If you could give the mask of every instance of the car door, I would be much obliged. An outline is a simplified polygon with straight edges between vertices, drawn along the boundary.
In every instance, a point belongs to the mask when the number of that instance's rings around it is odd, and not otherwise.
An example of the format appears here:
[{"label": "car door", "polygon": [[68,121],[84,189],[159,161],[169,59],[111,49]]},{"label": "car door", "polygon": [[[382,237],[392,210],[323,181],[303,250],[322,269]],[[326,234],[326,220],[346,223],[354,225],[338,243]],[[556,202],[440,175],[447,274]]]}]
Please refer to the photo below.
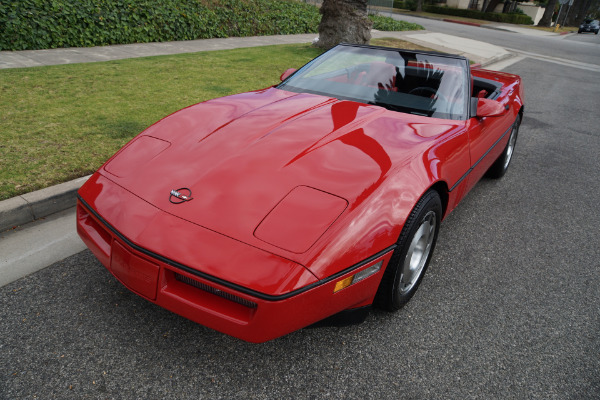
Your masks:
[{"label": "car door", "polygon": [[[480,117],[474,116],[470,118],[467,124],[467,128],[469,137],[469,149],[471,164],[471,171],[469,175],[467,186],[467,190],[470,190],[481,178],[486,172],[495,160],[499,157],[503,150],[508,139],[508,135],[504,135],[506,128],[511,126],[507,119],[507,114],[501,116],[496,116]],[[477,114],[474,111],[473,115]]]}]

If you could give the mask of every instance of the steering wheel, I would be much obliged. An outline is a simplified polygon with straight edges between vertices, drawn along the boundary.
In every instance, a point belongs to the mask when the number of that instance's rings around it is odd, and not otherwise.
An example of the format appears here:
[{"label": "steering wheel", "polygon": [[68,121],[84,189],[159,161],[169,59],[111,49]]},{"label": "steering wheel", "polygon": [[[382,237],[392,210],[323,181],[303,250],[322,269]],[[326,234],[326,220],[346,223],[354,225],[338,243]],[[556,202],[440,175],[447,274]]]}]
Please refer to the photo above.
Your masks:
[{"label": "steering wheel", "polygon": [[434,89],[430,87],[417,87],[407,92],[410,94],[416,95],[424,97],[428,97],[432,99],[436,99],[440,98],[446,102],[448,102],[448,98]]}]

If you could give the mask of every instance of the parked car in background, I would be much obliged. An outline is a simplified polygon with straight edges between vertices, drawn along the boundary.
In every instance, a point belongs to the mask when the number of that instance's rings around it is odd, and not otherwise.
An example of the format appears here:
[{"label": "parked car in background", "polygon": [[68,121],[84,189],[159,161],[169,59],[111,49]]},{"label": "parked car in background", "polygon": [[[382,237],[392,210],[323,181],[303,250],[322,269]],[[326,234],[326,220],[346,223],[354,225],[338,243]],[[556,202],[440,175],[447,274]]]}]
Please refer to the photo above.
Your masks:
[{"label": "parked car in background", "polygon": [[597,20],[587,19],[586,18],[582,24],[581,24],[579,28],[578,33],[587,32],[593,32],[597,35],[600,29],[600,22]]}]

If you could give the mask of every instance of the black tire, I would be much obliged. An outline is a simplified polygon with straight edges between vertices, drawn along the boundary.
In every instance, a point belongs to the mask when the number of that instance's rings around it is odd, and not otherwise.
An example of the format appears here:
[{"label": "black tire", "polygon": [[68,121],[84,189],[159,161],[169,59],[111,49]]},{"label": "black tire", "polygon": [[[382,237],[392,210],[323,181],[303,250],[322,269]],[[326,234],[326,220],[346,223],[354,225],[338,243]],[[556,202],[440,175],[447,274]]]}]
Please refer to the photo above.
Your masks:
[{"label": "black tire", "polygon": [[595,33],[597,35],[599,31],[600,30],[596,30]]},{"label": "black tire", "polygon": [[418,201],[405,223],[393,254],[380,283],[374,302],[375,306],[390,311],[395,311],[403,307],[412,297],[419,287],[432,256],[435,246],[441,221],[442,207],[440,196],[435,190],[430,190]]},{"label": "black tire", "polygon": [[578,30],[578,34],[579,34],[583,31],[580,30]]},{"label": "black tire", "polygon": [[498,179],[504,176],[509,166],[513,156],[519,129],[521,121],[521,115],[519,114],[516,119],[512,126],[512,129],[509,138],[509,140],[504,150],[497,159],[488,170],[486,174],[489,178]]}]

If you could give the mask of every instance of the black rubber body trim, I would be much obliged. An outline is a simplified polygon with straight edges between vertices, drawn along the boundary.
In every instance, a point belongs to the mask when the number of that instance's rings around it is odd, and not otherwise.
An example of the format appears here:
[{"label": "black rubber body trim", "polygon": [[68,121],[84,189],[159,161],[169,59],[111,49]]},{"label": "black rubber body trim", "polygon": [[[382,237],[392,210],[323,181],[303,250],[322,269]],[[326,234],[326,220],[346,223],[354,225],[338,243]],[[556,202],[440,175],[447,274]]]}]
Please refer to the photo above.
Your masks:
[{"label": "black rubber body trim", "polygon": [[485,153],[458,181],[449,189],[449,193],[450,192],[456,188],[472,171],[489,153],[506,135],[506,134],[512,130],[513,126],[512,124],[502,135]]},{"label": "black rubber body trim", "polygon": [[174,267],[191,274],[234,290],[263,300],[274,301],[284,300],[334,280],[347,273],[359,268],[372,261],[395,249],[397,245],[395,244],[381,251],[358,263],[326,278],[313,283],[288,293],[280,295],[271,295],[263,293],[232,283],[182,264],[150,251],[133,243],[112,226],[105,220],[83,200],[79,194],[76,195],[78,199],[84,207],[98,219],[102,224],[127,245],[139,252],[156,259],[172,267]]},{"label": "black rubber body trim", "polygon": [[350,309],[344,310],[340,312],[308,326],[307,328],[334,327],[343,327],[362,323],[366,319],[371,309],[371,305]]}]

